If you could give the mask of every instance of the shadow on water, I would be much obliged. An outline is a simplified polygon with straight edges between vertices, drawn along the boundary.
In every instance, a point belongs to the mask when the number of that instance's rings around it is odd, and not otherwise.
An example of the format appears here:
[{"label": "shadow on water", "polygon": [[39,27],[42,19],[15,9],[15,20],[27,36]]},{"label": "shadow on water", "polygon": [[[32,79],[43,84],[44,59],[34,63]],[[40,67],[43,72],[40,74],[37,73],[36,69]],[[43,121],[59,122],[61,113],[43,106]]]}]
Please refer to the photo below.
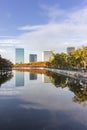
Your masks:
[{"label": "shadow on water", "polygon": [[0,72],[0,86],[6,82],[10,80],[11,80],[11,79],[13,76],[12,71],[6,71],[4,72]]}]

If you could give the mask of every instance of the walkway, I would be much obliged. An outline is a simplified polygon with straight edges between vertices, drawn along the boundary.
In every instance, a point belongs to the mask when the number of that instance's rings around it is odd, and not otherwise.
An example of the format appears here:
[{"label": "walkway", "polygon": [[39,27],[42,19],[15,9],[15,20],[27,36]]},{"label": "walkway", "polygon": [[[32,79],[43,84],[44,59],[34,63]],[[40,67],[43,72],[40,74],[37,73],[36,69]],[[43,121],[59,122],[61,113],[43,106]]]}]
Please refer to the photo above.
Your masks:
[{"label": "walkway", "polygon": [[45,69],[59,74],[60,74],[74,78],[87,78],[87,72],[83,72],[75,71],[65,70],[53,69],[47,68]]}]

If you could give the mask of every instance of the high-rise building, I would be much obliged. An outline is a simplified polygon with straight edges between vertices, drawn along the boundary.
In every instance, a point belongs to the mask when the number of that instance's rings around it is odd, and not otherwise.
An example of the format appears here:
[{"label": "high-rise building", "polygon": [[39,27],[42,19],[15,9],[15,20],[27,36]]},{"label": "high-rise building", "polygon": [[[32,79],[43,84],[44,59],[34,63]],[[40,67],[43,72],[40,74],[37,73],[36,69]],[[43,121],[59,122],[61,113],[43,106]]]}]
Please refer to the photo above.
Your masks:
[{"label": "high-rise building", "polygon": [[42,54],[42,61],[49,61],[49,59],[51,56],[53,52],[54,51],[43,51]]},{"label": "high-rise building", "polygon": [[29,62],[36,62],[37,60],[37,54],[30,54],[29,57]]},{"label": "high-rise building", "polygon": [[24,49],[22,48],[16,48],[15,53],[15,57],[16,55],[15,59],[15,63],[18,64],[24,63]]},{"label": "high-rise building", "polygon": [[75,47],[67,47],[67,53],[72,52],[70,51],[75,50]]}]

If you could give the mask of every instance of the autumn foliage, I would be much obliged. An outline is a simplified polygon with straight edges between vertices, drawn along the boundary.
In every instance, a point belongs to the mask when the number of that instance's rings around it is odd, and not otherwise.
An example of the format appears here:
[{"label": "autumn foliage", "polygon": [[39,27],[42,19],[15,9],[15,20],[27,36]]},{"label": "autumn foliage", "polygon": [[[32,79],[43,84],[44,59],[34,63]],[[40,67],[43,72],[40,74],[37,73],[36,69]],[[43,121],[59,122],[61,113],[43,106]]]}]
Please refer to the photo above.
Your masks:
[{"label": "autumn foliage", "polygon": [[15,64],[14,67],[46,67],[47,63],[48,62],[32,62],[30,63],[19,64]]}]

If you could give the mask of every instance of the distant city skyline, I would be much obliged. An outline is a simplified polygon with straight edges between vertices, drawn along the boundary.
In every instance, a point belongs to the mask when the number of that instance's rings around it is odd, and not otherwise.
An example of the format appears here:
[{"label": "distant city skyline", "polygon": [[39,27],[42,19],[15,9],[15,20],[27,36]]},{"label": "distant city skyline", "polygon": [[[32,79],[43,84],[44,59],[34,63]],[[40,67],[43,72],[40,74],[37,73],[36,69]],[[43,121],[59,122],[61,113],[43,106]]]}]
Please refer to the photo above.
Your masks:
[{"label": "distant city skyline", "polygon": [[[87,18],[87,0],[21,0],[0,0],[0,54],[4,57],[11,60],[13,62],[15,62],[15,48],[23,48],[25,49],[25,62],[28,62],[29,56],[26,56],[29,53],[33,54],[32,53],[36,52],[38,56],[38,61],[40,61],[42,57],[41,58],[41,53],[45,50],[53,50],[56,52],[66,52],[66,48],[69,46],[74,46],[75,48],[85,46],[87,46],[87,22],[86,24]],[[21,2],[21,7],[20,5]]]},{"label": "distant city skyline", "polygon": [[[15,51],[15,64],[21,64],[26,63],[25,58],[26,57],[25,54],[25,49],[23,48],[16,48]],[[51,56],[53,52],[54,51],[43,51],[41,55],[42,55],[42,57],[41,61],[49,61],[49,59]],[[35,54],[28,54],[30,53],[26,54],[29,55],[29,59],[28,62],[37,62],[37,57],[38,59],[37,54],[33,53]]]},{"label": "distant city skyline", "polygon": [[[36,62],[41,61],[49,61],[50,58],[53,53],[58,53],[60,52],[56,52],[51,50],[45,50],[40,53],[40,57],[42,57],[40,59],[38,58],[39,56],[36,54],[35,53],[29,54],[29,49],[27,52],[26,49],[22,48],[16,48],[13,50],[14,58],[13,56],[13,61],[12,62],[17,64],[24,63],[34,62],[38,61]],[[68,46],[66,49],[66,53],[65,51],[66,54],[73,50],[78,49],[73,46],[72,48],[72,46]]]}]

